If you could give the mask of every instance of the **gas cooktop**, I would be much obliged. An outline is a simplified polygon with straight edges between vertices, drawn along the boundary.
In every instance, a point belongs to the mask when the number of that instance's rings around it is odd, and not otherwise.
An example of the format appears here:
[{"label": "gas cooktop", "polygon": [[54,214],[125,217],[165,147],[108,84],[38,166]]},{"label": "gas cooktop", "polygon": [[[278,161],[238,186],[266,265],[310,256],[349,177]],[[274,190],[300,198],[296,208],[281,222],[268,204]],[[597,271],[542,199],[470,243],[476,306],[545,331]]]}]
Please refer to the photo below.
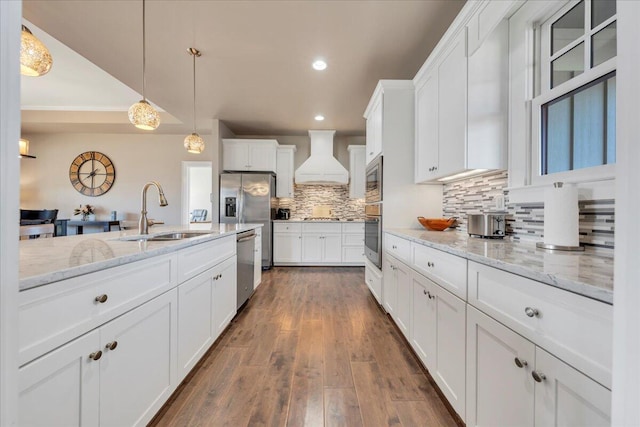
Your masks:
[{"label": "gas cooktop", "polygon": [[331,217],[307,217],[302,219],[305,221],[340,221],[340,219],[339,218]]}]

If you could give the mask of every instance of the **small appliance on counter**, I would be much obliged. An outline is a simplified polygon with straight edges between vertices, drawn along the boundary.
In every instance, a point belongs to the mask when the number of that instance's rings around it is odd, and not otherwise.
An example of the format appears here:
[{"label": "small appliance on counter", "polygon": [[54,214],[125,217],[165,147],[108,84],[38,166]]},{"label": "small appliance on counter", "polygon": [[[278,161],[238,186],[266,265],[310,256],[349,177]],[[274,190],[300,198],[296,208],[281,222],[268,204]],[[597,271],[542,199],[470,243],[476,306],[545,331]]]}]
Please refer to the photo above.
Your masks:
[{"label": "small appliance on counter", "polygon": [[289,220],[290,218],[290,209],[286,208],[278,208],[276,215],[276,219],[281,220]]},{"label": "small appliance on counter", "polygon": [[467,227],[469,236],[476,236],[484,238],[503,238],[506,233],[506,227],[505,214],[487,213],[483,214],[469,214]]}]

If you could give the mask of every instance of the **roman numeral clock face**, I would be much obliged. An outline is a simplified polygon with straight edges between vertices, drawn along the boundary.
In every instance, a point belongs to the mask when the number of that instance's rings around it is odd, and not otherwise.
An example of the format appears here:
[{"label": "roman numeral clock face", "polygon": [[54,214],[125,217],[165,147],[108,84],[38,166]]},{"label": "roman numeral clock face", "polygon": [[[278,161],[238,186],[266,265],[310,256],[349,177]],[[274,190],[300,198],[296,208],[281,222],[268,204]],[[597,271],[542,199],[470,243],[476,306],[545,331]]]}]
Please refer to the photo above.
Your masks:
[{"label": "roman numeral clock face", "polygon": [[101,196],[111,189],[115,180],[115,167],[109,158],[104,154],[94,151],[89,151],[81,154],[76,157],[71,164],[69,171],[69,176],[71,183],[76,190],[82,194],[87,196],[94,197]]}]

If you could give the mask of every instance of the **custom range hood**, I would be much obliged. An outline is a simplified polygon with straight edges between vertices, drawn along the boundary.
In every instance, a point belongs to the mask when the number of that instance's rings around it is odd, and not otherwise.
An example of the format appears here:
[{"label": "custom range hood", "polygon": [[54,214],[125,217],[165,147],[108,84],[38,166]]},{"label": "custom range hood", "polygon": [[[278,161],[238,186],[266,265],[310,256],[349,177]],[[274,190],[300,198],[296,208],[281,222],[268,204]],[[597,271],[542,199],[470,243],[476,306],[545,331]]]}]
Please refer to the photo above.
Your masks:
[{"label": "custom range hood", "polygon": [[308,130],[311,141],[310,152],[310,156],[295,172],[295,184],[339,184],[343,185],[349,183],[349,173],[333,155],[333,138],[336,130]]}]

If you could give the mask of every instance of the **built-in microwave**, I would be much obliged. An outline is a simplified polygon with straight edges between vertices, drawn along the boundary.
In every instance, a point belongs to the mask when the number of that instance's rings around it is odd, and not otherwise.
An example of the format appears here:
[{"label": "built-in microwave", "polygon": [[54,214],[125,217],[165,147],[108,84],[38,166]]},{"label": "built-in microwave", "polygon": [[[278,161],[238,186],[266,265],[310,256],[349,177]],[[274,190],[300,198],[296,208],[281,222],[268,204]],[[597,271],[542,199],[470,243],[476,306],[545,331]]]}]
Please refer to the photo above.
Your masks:
[{"label": "built-in microwave", "polygon": [[378,203],[382,201],[383,192],[382,191],[382,174],[383,170],[382,163],[382,156],[379,156],[368,165],[366,169],[366,182],[365,199],[366,203]]},{"label": "built-in microwave", "polygon": [[382,203],[365,204],[365,256],[375,265],[380,269],[382,268]]}]

